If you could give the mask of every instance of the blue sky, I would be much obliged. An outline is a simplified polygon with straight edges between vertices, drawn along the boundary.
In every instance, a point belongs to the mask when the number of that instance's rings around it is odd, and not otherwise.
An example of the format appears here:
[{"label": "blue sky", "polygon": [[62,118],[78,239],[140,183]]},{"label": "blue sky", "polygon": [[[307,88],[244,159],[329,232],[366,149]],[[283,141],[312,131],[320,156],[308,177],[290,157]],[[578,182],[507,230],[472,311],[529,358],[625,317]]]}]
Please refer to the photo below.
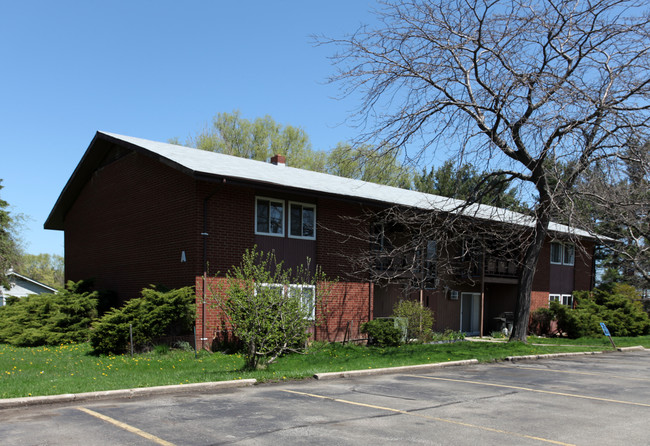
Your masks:
[{"label": "blue sky", "polygon": [[97,130],[101,130],[161,141],[177,136],[182,141],[205,126],[215,114],[239,109],[244,117],[250,119],[268,114],[280,123],[303,127],[308,134],[315,149],[326,150],[355,135],[355,129],[342,123],[358,104],[355,99],[337,100],[338,86],[325,82],[334,72],[330,59],[336,48],[329,46],[315,46],[310,36],[317,33],[337,38],[373,21],[376,3],[368,0],[290,1],[60,1],[4,1],[0,7],[0,131],[2,138],[0,162],[1,198],[10,203],[12,212],[29,217],[20,234],[29,253],[52,253],[63,255],[63,232],[43,230],[43,224],[59,195]]}]

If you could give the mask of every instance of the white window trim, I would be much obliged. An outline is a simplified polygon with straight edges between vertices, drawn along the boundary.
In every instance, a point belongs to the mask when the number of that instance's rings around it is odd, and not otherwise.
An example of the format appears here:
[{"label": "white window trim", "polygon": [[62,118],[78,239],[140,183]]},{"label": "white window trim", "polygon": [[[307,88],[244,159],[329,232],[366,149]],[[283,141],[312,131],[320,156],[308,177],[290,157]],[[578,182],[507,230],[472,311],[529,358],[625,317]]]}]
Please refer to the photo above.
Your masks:
[{"label": "white window trim", "polygon": [[[551,293],[553,294],[549,294],[549,304],[554,301],[559,303],[559,304],[571,307],[573,306],[573,298],[572,294],[563,294]],[[565,303],[565,298],[566,300],[569,303]]]},{"label": "white window trim", "polygon": [[[285,225],[286,215],[286,210],[285,201],[278,199],[269,197],[259,196],[255,196],[255,210],[254,229],[256,235],[260,235],[276,237],[284,237],[286,224]],[[262,232],[258,232],[258,200],[269,201],[269,204],[273,202],[282,204],[282,233]],[[270,226],[270,220],[269,223]]]},{"label": "white window trim", "polygon": [[309,315],[307,319],[310,320],[315,320],[316,298],[316,292],[315,294],[316,289],[315,285],[289,285],[289,289],[296,289],[300,290],[300,295],[301,305],[305,306],[305,302],[303,300],[303,293],[302,295],[303,290],[307,289],[311,290],[311,301],[312,302],[308,303],[310,311],[311,310]]},{"label": "white window trim", "polygon": [[[551,253],[550,258],[550,263],[554,265],[558,265],[573,266],[575,265],[575,245],[571,243],[555,242],[551,242],[551,246],[555,245],[559,246],[561,259],[559,262],[553,261],[552,251]],[[573,248],[573,254],[572,258],[570,262],[565,259],[566,248],[570,246]],[[550,249],[553,250],[552,246]]]},{"label": "white window trim", "polygon": [[[311,296],[311,302],[310,304],[311,310],[310,314],[307,318],[307,320],[315,320],[316,300],[316,289],[315,285],[295,284],[290,284],[285,287],[285,285],[277,283],[261,283],[258,287],[273,288],[282,288],[282,295],[286,296],[288,290],[294,289],[301,290],[300,299],[301,305],[304,305],[302,297],[303,297],[302,292],[305,289],[309,289],[312,291]],[[256,285],[255,289],[255,293],[257,293],[258,288]]]},{"label": "white window trim", "polygon": [[[310,240],[316,240],[316,230],[317,212],[317,208],[316,204],[310,203],[306,203],[293,201],[289,201],[287,212],[288,214],[288,229],[287,233],[289,238],[297,239]],[[305,236],[297,236],[291,234],[291,205],[300,205],[300,206],[313,208],[314,212],[314,221],[313,236],[309,237]]]},{"label": "white window trim", "polygon": [[[563,254],[564,247],[563,247],[562,243],[558,242],[551,242],[550,249],[550,262],[551,264],[560,265],[562,264]],[[560,250],[560,261],[554,261],[553,258],[553,246],[558,246]]]},{"label": "white window trim", "polygon": [[[567,243],[563,244],[563,264],[565,265],[574,266],[575,262],[575,246],[572,244]],[[566,249],[568,248],[570,247],[572,251],[572,255],[570,261],[570,263],[566,258]]]}]

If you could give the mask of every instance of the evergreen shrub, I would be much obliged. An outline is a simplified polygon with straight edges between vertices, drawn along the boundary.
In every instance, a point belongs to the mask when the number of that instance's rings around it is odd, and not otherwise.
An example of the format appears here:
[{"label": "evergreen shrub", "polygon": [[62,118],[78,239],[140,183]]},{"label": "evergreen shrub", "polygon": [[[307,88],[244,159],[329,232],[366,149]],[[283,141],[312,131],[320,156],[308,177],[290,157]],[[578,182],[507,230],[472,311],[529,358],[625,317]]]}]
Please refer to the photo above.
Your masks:
[{"label": "evergreen shrub", "polygon": [[129,300],[123,307],[110,310],[93,324],[90,336],[91,346],[96,354],[118,354],[126,352],[129,346],[129,326],[132,324],[134,349],[142,351],[152,347],[155,338],[166,335],[172,336],[191,332],[195,319],[195,295],[192,287],[170,290],[152,287],[143,289],[140,297]]},{"label": "evergreen shrub", "polygon": [[65,289],[61,289],[55,294],[30,295],[17,299],[12,299],[10,305],[0,307],[0,343],[4,343],[24,347],[83,342],[87,341],[89,337],[89,330],[91,323],[97,315],[98,293],[89,291],[92,283],[88,281],[80,281],[75,283],[70,281]]},{"label": "evergreen shrub", "polygon": [[576,308],[572,310],[555,302],[551,303],[551,311],[555,314],[558,324],[558,329],[572,338],[587,336],[602,336],[600,322],[604,322],[613,336],[637,336],[650,334],[650,320],[639,302],[634,300],[635,296],[630,294],[627,285],[619,285],[604,289],[596,289],[592,292],[574,292],[574,298],[576,302]]}]

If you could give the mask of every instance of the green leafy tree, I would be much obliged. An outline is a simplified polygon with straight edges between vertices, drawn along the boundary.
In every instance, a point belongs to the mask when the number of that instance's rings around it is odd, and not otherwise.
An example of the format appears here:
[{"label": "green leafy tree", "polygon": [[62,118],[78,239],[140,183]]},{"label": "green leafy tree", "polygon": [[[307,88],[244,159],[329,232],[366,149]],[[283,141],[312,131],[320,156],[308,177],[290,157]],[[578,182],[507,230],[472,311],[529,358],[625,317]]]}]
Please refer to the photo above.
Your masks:
[{"label": "green leafy tree", "polygon": [[[16,234],[16,220],[8,210],[9,204],[0,198],[0,284],[7,288],[11,287],[10,286],[7,276],[8,271],[19,262],[20,254],[20,244]],[[3,187],[1,178],[0,180],[0,191]]]},{"label": "green leafy tree", "polygon": [[[622,155],[623,165],[614,172],[609,172],[599,165],[587,171],[576,188],[582,194],[570,203],[569,209],[576,209],[573,219],[580,222],[580,227],[592,227],[595,232],[609,238],[601,237],[599,254],[600,266],[608,271],[602,280],[630,283],[640,289],[650,289],[650,143],[643,144],[632,142],[627,145]],[[610,202],[616,202],[618,206],[611,206]]]},{"label": "green leafy tree", "polygon": [[327,172],[339,176],[407,189],[411,188],[412,172],[393,155],[389,156],[382,156],[370,145],[362,145],[354,147],[346,143],[339,143],[329,154],[327,161]]},{"label": "green leafy tree", "polygon": [[251,121],[241,117],[239,110],[232,113],[220,113],[215,116],[210,127],[206,128],[188,141],[190,145],[199,149],[262,161],[270,159],[273,155],[278,154],[287,156],[287,165],[317,171],[324,171],[326,153],[313,150],[308,136],[302,128],[279,124],[268,115]]},{"label": "green leafy tree", "polygon": [[[284,155],[287,159],[287,165],[298,168],[403,188],[411,188],[412,172],[396,158],[378,156],[371,146],[365,145],[354,147],[347,143],[339,143],[335,148],[328,152],[313,149],[308,136],[302,128],[280,124],[268,115],[251,121],[242,117],[238,110],[231,113],[219,113],[213,120],[211,125],[188,140],[187,145],[201,149],[261,161],[266,161],[276,154]],[[180,144],[179,138],[171,138],[168,142],[174,144]]]},{"label": "green leafy tree", "polygon": [[458,166],[454,160],[446,160],[439,168],[431,167],[429,171],[423,170],[421,174],[414,177],[414,189],[423,192],[456,199],[467,200],[474,203],[486,204],[516,211],[522,211],[526,209],[517,197],[516,189],[506,180],[504,175],[490,176],[478,171],[473,165],[467,163]]},{"label": "green leafy tree", "polygon": [[310,335],[309,328],[316,324],[322,316],[325,302],[329,289],[324,276],[317,267],[316,274],[309,274],[309,266],[300,266],[294,270],[283,267],[282,261],[278,263],[273,253],[263,253],[254,248],[245,252],[239,265],[234,267],[228,272],[225,283],[216,295],[221,296],[216,303],[223,311],[236,337],[246,345],[246,368],[253,369],[265,366],[284,353],[302,351]]},{"label": "green leafy tree", "polygon": [[19,264],[16,269],[19,273],[40,282],[55,288],[62,288],[64,284],[64,257],[54,254],[22,254]]}]

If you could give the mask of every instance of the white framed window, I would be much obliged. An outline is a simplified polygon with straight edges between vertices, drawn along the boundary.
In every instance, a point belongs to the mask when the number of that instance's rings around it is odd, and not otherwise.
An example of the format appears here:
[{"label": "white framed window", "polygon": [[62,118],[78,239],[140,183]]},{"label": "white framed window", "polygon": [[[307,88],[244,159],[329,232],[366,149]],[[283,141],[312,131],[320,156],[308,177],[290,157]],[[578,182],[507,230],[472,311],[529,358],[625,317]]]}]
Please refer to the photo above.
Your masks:
[{"label": "white framed window", "polygon": [[309,320],[315,320],[315,285],[289,285],[289,290],[290,296],[294,296],[299,298],[301,303],[302,308],[307,312]]},{"label": "white framed window", "polygon": [[312,240],[316,239],[316,206],[312,204],[293,202],[289,202],[289,237],[296,238],[308,239]]},{"label": "white framed window", "polygon": [[274,283],[260,283],[256,289],[256,293],[259,288],[265,288],[270,289],[283,296],[287,296],[298,299],[302,308],[306,312],[308,320],[315,320],[315,310],[316,306],[315,301],[315,293],[316,289],[315,285],[303,285],[291,284],[286,287],[282,284]]},{"label": "white framed window", "polygon": [[573,244],[556,242],[552,242],[550,248],[551,249],[550,256],[550,260],[551,264],[566,265],[574,265],[575,259],[575,248]]},{"label": "white framed window", "polygon": [[456,290],[450,290],[449,293],[449,299],[452,300],[458,300],[459,298],[459,292]]},{"label": "white framed window", "polygon": [[563,264],[568,265],[574,265],[575,259],[575,249],[574,245],[570,244],[564,244],[564,249]]},{"label": "white framed window", "polygon": [[284,236],[284,201],[265,197],[256,197],[255,216],[255,233],[265,235],[278,236],[280,237]]},{"label": "white framed window", "polygon": [[550,294],[549,297],[549,303],[552,302],[557,302],[563,305],[571,307],[573,306],[573,298],[572,294]]}]

